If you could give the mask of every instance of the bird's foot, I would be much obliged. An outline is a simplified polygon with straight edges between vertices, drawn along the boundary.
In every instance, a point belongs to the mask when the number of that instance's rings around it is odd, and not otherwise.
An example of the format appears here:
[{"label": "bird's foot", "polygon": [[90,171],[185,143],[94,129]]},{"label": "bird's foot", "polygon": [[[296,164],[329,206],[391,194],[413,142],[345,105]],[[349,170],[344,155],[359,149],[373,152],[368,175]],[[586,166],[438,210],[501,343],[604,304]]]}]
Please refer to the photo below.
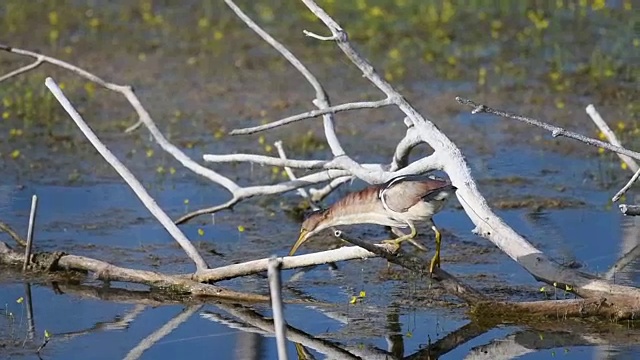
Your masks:
[{"label": "bird's foot", "polygon": [[385,244],[390,244],[395,246],[397,250],[398,249],[400,248],[402,242],[407,241],[418,249],[422,251],[427,252],[428,250],[427,248],[415,241],[412,237],[407,236],[405,237],[400,237],[396,239],[384,240],[381,242]]},{"label": "bird's foot", "polygon": [[429,269],[430,274],[433,274],[433,269],[434,271],[435,267],[440,268],[440,258],[441,238],[441,234],[434,225],[432,228],[435,233],[435,237],[436,247],[435,253],[431,261]]},{"label": "bird's foot", "polygon": [[389,240],[384,240],[380,242],[383,244],[387,244],[393,246],[393,251],[394,253],[398,251],[400,249],[401,243],[404,240],[402,239],[391,239]]},{"label": "bird's foot", "polygon": [[439,268],[440,268],[440,256],[439,252],[436,252],[436,253],[433,257],[430,263],[429,272],[431,274],[433,274],[433,272],[436,267]]}]

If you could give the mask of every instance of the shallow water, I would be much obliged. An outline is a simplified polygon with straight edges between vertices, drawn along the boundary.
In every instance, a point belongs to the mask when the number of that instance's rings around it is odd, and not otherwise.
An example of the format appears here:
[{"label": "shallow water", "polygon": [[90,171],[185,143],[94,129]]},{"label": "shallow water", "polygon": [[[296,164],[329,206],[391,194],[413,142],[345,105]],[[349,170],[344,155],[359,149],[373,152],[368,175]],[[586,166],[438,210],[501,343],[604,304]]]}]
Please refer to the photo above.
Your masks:
[{"label": "shallow water", "polygon": [[[504,220],[541,250],[563,264],[572,264],[592,273],[605,274],[618,258],[638,244],[635,219],[623,217],[608,201],[628,175],[613,157],[598,156],[594,150],[503,119],[473,117],[452,100],[457,94],[522,111],[592,135],[595,129],[584,114],[584,106],[593,101],[613,125],[623,119],[627,130],[635,128],[636,110],[626,101],[638,92],[624,84],[614,97],[604,92],[612,83],[625,84],[638,74],[629,57],[614,57],[632,36],[633,14],[610,10],[605,14],[574,8],[575,23],[530,3],[552,19],[539,44],[532,39],[530,54],[525,40],[512,47],[518,33],[536,32],[527,10],[493,3],[477,5],[504,25],[485,19],[478,22],[496,27],[497,39],[475,35],[455,21],[422,19],[425,30],[413,19],[378,18],[369,7],[362,23],[350,18],[350,27],[364,52],[423,111],[463,149],[482,192]],[[11,0],[0,6],[4,26],[19,46],[62,57],[122,83],[132,83],[162,130],[195,160],[203,153],[266,152],[265,145],[281,138],[291,158],[327,158],[319,122],[307,121],[263,136],[224,137],[229,129],[269,121],[310,108],[311,93],[299,76],[252,36],[222,5],[212,2],[187,2],[183,8],[172,3],[55,1],[37,10]],[[119,97],[89,88],[70,75],[48,67],[0,85],[7,117],[0,122],[1,220],[24,234],[33,193],[40,197],[35,242],[37,251],[60,251],[94,257],[117,265],[175,273],[192,272],[194,268],[171,238],[99,156],[40,87],[47,74],[66,84],[70,96],[109,147],[137,174],[161,207],[174,218],[188,211],[227,200],[224,190],[188,173],[153,143],[144,128],[128,136],[121,131],[135,120]],[[93,280],[80,284],[31,279],[0,269],[0,358],[32,359],[46,329],[53,336],[42,352],[43,358],[60,359],[174,358],[277,359],[274,338],[246,324],[270,313],[267,304],[244,309],[228,304],[143,306],[135,293],[121,293]],[[469,323],[464,308],[431,283],[378,259],[340,264],[337,272],[320,267],[291,282],[292,271],[284,272],[287,299],[312,298],[334,306],[290,304],[285,311],[288,324],[315,337],[317,342],[304,346],[316,356],[341,346],[363,358],[428,358],[423,349]],[[555,329],[528,329],[507,324],[491,329],[472,329],[473,336],[442,354],[441,359],[479,358],[630,358],[637,349],[633,322],[592,330],[559,320]],[[213,266],[287,253],[300,223],[286,213],[301,200],[293,193],[275,197],[247,200],[233,209],[180,226]],[[537,281],[490,243],[470,233],[473,227],[455,199],[434,219],[444,232],[443,267],[472,285],[499,299],[533,300],[546,298]],[[291,46],[321,76],[335,102],[379,97],[334,51],[291,33],[289,28],[307,26],[299,7],[265,2],[266,6],[241,4]],[[338,133],[347,150],[360,161],[387,161],[404,129],[395,110],[339,114]],[[214,167],[244,185],[283,179],[269,168],[228,165]],[[599,33],[596,44],[614,37],[621,43],[606,54],[620,63],[610,70],[610,59],[594,59],[594,45],[579,36]],[[222,282],[225,287],[268,294],[266,279],[257,276]],[[569,88],[580,85],[579,93],[559,89],[547,60],[561,57]],[[401,36],[404,31],[427,31],[433,27],[445,29],[453,46],[443,47],[420,34]],[[639,267],[635,261],[615,277],[617,281],[637,286]],[[372,31],[388,38],[404,54],[400,60],[368,34]],[[353,228],[353,234],[380,239],[387,233],[375,225]],[[0,69],[4,74],[27,60],[2,53]],[[569,70],[584,62],[612,76]],[[142,340],[164,328],[168,333],[146,349]],[[111,288],[146,292],[146,287],[112,282]],[[328,245],[319,237],[300,251],[320,250]],[[30,291],[35,329],[29,332],[27,287]],[[348,18],[355,6],[334,5],[331,10]],[[567,38],[561,27],[569,21],[576,26],[575,39]],[[356,183],[333,194],[327,203],[364,184]],[[489,68],[485,86],[477,79],[480,65]],[[571,297],[563,292],[546,289],[548,297]],[[43,19],[33,29],[25,26],[26,19]],[[207,26],[193,25],[204,16],[213,19]],[[423,51],[446,61],[427,62]],[[354,305],[349,301],[363,290],[367,294]],[[288,342],[289,357],[295,357],[294,343]],[[174,326],[164,324],[174,318],[185,321]],[[290,13],[281,23],[271,18]],[[619,340],[602,335],[620,333]],[[616,22],[610,33],[601,29]],[[212,40],[221,31],[224,40]],[[624,0],[609,6],[624,7]],[[586,341],[595,332],[597,341]],[[306,141],[299,140],[311,128]],[[557,50],[572,45],[567,53]]]}]

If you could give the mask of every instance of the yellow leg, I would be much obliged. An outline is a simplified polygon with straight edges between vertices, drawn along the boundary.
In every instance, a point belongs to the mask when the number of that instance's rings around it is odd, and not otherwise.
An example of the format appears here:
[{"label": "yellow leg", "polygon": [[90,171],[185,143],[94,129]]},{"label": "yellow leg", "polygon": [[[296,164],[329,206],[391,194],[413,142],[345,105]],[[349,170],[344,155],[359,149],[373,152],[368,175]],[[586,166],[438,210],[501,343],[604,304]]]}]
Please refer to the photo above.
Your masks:
[{"label": "yellow leg", "polygon": [[434,268],[436,267],[440,268],[440,258],[441,238],[441,234],[438,230],[435,225],[431,227],[435,234],[436,248],[435,254],[432,259],[430,264],[430,268],[429,269],[430,273],[433,273]]},{"label": "yellow leg", "polygon": [[411,233],[406,235],[403,235],[395,239],[381,241],[384,243],[395,245],[399,248],[403,241],[408,241],[413,245],[420,249],[420,250],[427,251],[427,249],[413,240],[417,235],[417,231],[412,223],[407,224],[409,225],[411,229]]}]

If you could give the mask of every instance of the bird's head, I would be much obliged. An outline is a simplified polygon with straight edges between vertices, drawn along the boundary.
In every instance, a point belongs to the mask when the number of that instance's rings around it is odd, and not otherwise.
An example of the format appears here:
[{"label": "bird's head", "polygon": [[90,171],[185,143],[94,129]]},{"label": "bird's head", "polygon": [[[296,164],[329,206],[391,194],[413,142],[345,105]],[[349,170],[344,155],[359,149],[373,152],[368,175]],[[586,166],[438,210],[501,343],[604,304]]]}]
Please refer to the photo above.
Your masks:
[{"label": "bird's head", "polygon": [[303,222],[300,231],[299,238],[289,252],[289,256],[293,256],[299,247],[305,242],[313,235],[322,230],[330,226],[331,226],[328,215],[326,211],[316,211],[307,217]]}]

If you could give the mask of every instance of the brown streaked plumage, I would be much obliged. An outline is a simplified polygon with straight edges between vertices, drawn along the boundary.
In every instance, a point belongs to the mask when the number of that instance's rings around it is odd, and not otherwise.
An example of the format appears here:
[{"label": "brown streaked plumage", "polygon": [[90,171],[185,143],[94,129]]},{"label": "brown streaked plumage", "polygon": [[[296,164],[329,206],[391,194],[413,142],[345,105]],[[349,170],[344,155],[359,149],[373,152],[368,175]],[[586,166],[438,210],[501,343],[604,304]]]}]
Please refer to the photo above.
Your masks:
[{"label": "brown streaked plumage", "polygon": [[[401,241],[408,241],[420,249],[427,250],[412,239],[417,235],[414,223],[421,221],[429,222],[436,235],[436,253],[432,260],[430,268],[432,272],[434,266],[439,266],[440,246],[441,235],[431,220],[432,216],[442,208],[448,198],[456,189],[450,182],[432,177],[410,175],[395,178],[384,184],[370,186],[360,191],[351,193],[340,199],[326,210],[313,213],[303,222],[298,240],[291,249],[289,256],[293,255],[299,247],[313,235],[322,230],[334,226],[366,223],[390,226],[398,238],[385,241],[400,245]],[[398,229],[408,227],[412,230],[407,236]]]}]

